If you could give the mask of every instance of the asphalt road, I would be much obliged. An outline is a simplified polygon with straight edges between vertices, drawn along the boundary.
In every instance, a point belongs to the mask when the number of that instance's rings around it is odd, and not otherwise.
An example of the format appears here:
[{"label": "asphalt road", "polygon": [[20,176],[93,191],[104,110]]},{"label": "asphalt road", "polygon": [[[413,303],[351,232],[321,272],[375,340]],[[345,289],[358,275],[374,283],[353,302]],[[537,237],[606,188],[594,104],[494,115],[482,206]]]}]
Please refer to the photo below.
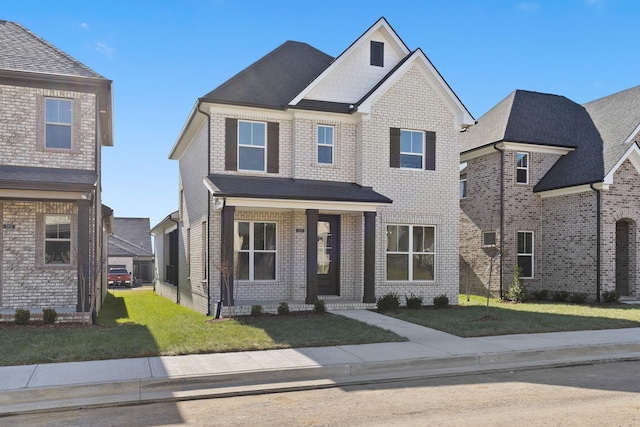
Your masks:
[{"label": "asphalt road", "polygon": [[585,366],[471,375],[426,380],[404,381],[264,395],[154,404],[25,415],[0,418],[0,425],[23,426],[209,426],[213,425],[228,426],[463,426],[640,426],[640,362],[621,362]]}]

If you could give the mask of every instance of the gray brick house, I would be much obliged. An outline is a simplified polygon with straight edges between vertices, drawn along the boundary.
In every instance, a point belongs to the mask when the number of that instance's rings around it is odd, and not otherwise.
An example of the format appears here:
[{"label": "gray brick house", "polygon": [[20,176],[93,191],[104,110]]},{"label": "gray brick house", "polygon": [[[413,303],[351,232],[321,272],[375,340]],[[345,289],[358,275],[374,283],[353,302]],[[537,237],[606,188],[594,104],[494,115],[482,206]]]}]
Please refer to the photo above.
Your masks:
[{"label": "gray brick house", "polygon": [[640,86],[580,105],[562,96],[516,90],[478,120],[477,124],[463,133],[461,140],[460,221],[461,290],[469,284],[478,291],[487,287],[489,258],[496,258],[492,291],[506,293],[515,265],[521,265],[526,285],[533,289],[562,290],[574,293],[584,293],[593,299],[599,299],[602,292],[616,290],[623,296],[640,297],[640,262],[638,221],[640,217],[640,134]]},{"label": "gray brick house", "polygon": [[[307,309],[318,297],[334,307],[371,307],[379,296],[392,292],[421,295],[428,303],[438,294],[458,294],[458,201],[456,187],[458,174],[460,130],[474,123],[474,119],[421,50],[410,50],[383,17],[335,59],[305,43],[288,41],[198,100],[168,157],[179,162],[179,196],[178,225],[171,216],[153,229],[167,243],[166,235],[173,233],[178,244],[173,246],[177,264],[156,266],[159,272],[173,273],[175,285],[159,279],[155,288],[202,312],[210,312],[217,300],[234,301],[238,312],[249,311],[251,304],[261,304],[266,311],[274,311],[279,301],[288,301],[292,309]],[[222,286],[221,271],[229,272],[229,287]],[[156,254],[158,260],[172,258]]]},{"label": "gray brick house", "polygon": [[17,23],[0,20],[0,222],[2,226],[0,237],[0,313],[6,318],[18,308],[29,309],[37,316],[43,308],[53,307],[67,319],[87,319],[99,309],[106,290],[106,278],[102,266],[106,259],[106,240],[103,228],[111,223],[102,219],[113,214],[111,210],[101,204],[100,157],[101,146],[112,146],[112,117],[111,82]]}]

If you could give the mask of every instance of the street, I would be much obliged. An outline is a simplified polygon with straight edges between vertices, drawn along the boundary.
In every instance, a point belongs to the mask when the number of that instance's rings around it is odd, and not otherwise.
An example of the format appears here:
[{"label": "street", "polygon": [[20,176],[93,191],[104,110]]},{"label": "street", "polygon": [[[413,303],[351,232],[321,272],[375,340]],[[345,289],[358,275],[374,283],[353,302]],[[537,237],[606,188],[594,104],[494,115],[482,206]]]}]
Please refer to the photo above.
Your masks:
[{"label": "street", "polygon": [[0,419],[0,425],[25,426],[214,426],[375,426],[390,425],[413,426],[568,426],[640,426],[640,361],[583,366],[471,375],[423,380],[403,381],[295,392],[180,402],[168,402],[135,406],[90,409],[15,416]]}]

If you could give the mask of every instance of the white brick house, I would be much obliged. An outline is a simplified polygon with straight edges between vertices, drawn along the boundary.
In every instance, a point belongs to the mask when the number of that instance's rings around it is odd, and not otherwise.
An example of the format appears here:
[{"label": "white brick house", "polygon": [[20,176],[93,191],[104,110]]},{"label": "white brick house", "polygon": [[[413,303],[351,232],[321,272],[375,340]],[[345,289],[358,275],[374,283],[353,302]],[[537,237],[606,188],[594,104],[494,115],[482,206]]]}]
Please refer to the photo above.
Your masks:
[{"label": "white brick house", "polygon": [[[248,310],[253,303],[273,310],[279,301],[287,301],[295,308],[308,308],[318,297],[330,304],[354,307],[370,307],[380,295],[395,291],[402,297],[414,293],[429,302],[437,295],[448,294],[455,303],[458,290],[458,209],[457,186],[460,130],[474,123],[473,118],[420,49],[410,51],[383,17],[335,59],[306,44],[288,41],[197,101],[169,156],[179,162],[180,184],[179,225],[169,217],[153,229],[157,237],[177,232],[177,243],[173,249],[178,272],[166,265],[156,267],[161,276],[156,288],[164,288],[172,271],[175,290],[166,290],[181,303],[209,313],[219,298]],[[220,272],[231,265],[230,295],[226,295]]]},{"label": "white brick house", "polygon": [[112,119],[111,82],[16,23],[0,20],[0,222],[2,226],[0,237],[0,313],[7,320],[17,308],[30,310],[37,317],[43,308],[53,308],[66,319],[89,318],[97,312],[106,293],[106,279],[102,274],[106,243],[103,228],[111,222],[102,220],[113,213],[101,204],[100,147],[112,145]]},{"label": "white brick house", "polygon": [[640,232],[637,226],[640,215],[640,86],[580,105],[562,96],[519,90],[513,92],[482,117],[461,137],[461,189],[466,188],[460,202],[460,242],[462,291],[468,283],[476,290],[487,289],[489,257],[502,254],[495,267],[491,289],[501,295],[507,291],[516,265],[523,267],[524,282],[533,290],[563,291],[585,294],[593,300],[600,300],[602,292],[615,290],[622,296],[640,298]]}]

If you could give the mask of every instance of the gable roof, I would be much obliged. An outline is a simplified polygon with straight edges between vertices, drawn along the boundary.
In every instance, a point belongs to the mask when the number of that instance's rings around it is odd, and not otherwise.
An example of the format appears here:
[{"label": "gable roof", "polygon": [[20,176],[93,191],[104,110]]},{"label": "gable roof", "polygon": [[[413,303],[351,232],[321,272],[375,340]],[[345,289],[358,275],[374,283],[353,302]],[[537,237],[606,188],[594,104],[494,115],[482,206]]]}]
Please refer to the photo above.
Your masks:
[{"label": "gable roof", "polygon": [[153,251],[151,243],[150,226],[149,218],[136,218],[114,217],[113,235],[109,236],[109,256],[115,256],[119,255],[130,256],[153,256]]},{"label": "gable roof", "polygon": [[286,109],[289,102],[330,64],[334,58],[305,43],[287,41],[200,99],[201,101],[235,105],[239,105],[278,109]]}]

